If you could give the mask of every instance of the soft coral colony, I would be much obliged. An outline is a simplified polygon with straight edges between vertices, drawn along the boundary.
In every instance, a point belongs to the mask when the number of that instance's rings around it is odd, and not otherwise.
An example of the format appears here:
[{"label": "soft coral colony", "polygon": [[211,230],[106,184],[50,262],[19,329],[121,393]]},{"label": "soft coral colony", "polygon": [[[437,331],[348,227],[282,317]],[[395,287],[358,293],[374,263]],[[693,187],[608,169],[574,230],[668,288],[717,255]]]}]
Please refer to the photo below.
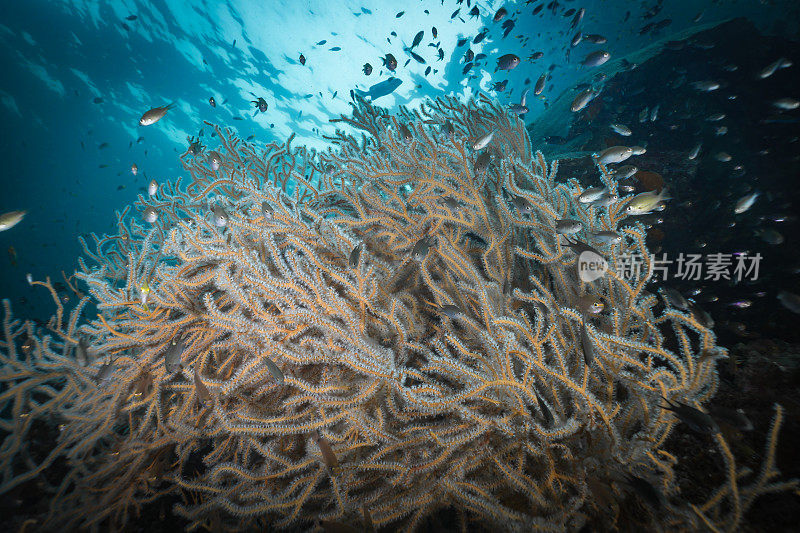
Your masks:
[{"label": "soft coral colony", "polygon": [[[359,99],[350,116],[337,119],[361,130],[360,139],[339,130],[330,140],[336,149],[318,152],[284,143],[257,148],[216,127],[221,146],[215,152],[186,151],[181,161],[193,180],[168,183],[120,215],[117,234],[95,238],[77,275],[90,292],[70,313],[61,307],[46,328],[12,319],[7,303],[1,372],[3,493],[35,480],[50,494],[49,511],[28,521],[32,528],[124,528],[150,502],[171,496],[175,512],[196,529],[308,528],[346,523],[358,528],[419,529],[442,509],[452,510],[462,528],[577,530],[587,523],[604,528],[735,529],[756,496],[793,487],[795,482],[778,482],[773,459],[782,410],[777,407],[761,471],[743,477],[721,432],[706,435],[720,448],[727,480],[706,502],[683,502],[675,476],[676,457],[665,450],[665,441],[679,422],[664,401],[682,402],[697,415],[717,388],[716,360],[726,354],[700,316],[665,305],[644,289],[650,272],[643,225],[626,221],[623,199],[601,206],[578,202],[583,189],[576,179],[556,180],[558,166],[533,153],[522,121],[484,99],[465,105],[444,97],[413,112],[402,108],[396,117]],[[606,275],[593,282],[581,281],[576,266],[579,251],[600,253],[609,264]],[[614,273],[623,253],[641,252],[646,268],[629,280]],[[47,453],[35,453],[30,441],[56,426],[59,434]],[[578,220],[572,241],[559,234],[557,220]],[[614,175],[598,164],[603,184],[616,194]],[[622,241],[602,244],[596,233],[618,231]],[[493,131],[488,147],[474,151],[475,142]],[[80,318],[89,303],[98,310],[94,320]],[[64,469],[61,477],[44,475],[54,468]]]}]

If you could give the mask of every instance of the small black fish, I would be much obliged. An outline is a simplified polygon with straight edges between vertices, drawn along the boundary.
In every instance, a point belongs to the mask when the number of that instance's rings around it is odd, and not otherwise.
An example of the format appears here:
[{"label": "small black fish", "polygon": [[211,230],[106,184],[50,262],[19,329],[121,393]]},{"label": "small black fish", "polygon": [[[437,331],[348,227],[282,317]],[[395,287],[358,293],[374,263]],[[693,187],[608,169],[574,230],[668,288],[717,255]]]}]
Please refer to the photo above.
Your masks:
[{"label": "small black fish", "polygon": [[505,7],[500,7],[502,8],[498,9],[493,18],[493,22],[498,22],[506,17],[508,13]]},{"label": "small black fish", "polygon": [[104,102],[103,98],[99,97],[95,97],[93,100],[93,103],[98,104],[100,104]]},{"label": "small black fish", "polygon": [[371,10],[367,9],[369,8],[361,7],[361,11],[365,14],[372,14]]},{"label": "small black fish", "polygon": [[543,9],[544,5],[545,4],[540,4],[533,10],[532,15],[536,15],[537,14]]},{"label": "small black fish", "polygon": [[371,74],[373,69],[371,65],[369,63],[365,63],[362,69],[365,75],[369,75]]},{"label": "small black fish", "polygon": [[301,53],[299,56],[299,61],[303,66],[306,64],[306,60],[305,56]]},{"label": "small black fish", "polygon": [[488,243],[483,238],[476,234],[472,232],[466,232],[464,236],[476,242],[481,245],[486,246],[487,246]]},{"label": "small black fish", "polygon": [[457,16],[458,16],[459,12],[460,12],[460,8],[456,9],[451,15],[450,19],[452,20],[453,19]]},{"label": "small black fish", "polygon": [[349,257],[348,263],[350,267],[354,269],[358,267],[361,252],[363,247],[363,243],[359,243],[352,251]]},{"label": "small black fish", "polygon": [[465,57],[464,62],[467,63],[471,62],[473,60],[474,56],[474,52],[470,49],[468,49],[465,55]]},{"label": "small black fish", "polygon": [[486,36],[489,33],[486,31],[484,31],[475,36],[476,37],[472,40],[473,44],[477,44],[481,42]]},{"label": "small black fish", "polygon": [[212,107],[216,107],[216,102],[213,96],[209,98],[209,103]]},{"label": "small black fish", "polygon": [[409,49],[409,54],[411,55],[413,59],[415,59],[418,63],[425,64],[426,62],[423,58],[414,52],[410,50]]},{"label": "small black fish", "polygon": [[466,75],[472,68],[473,64],[471,63],[467,63],[462,70],[462,75]]},{"label": "small black fish", "polygon": [[331,51],[341,51],[341,47],[337,46],[335,46],[328,49]]},{"label": "small black fish", "polygon": [[480,17],[480,12],[477,6],[475,6],[470,10],[471,11],[467,14],[471,17],[477,18]]},{"label": "small black fish", "polygon": [[436,27],[432,27],[431,31],[432,33],[433,39],[436,39],[438,35],[438,31]]},{"label": "small black fish", "polygon": [[129,21],[133,21],[137,19],[138,17],[135,15],[130,15],[125,18],[125,19]]},{"label": "small black fish", "polygon": [[431,72],[431,68],[432,67],[428,66],[425,71],[424,74],[426,76]]},{"label": "small black fish", "polygon": [[396,18],[399,18],[403,16],[404,15],[404,11],[403,11],[396,13]]},{"label": "small black fish", "polygon": [[419,45],[424,35],[424,31],[419,31],[415,36],[413,40],[410,48],[414,48]]},{"label": "small black fish", "polygon": [[130,27],[125,23],[121,23],[121,25],[126,31],[130,31]]},{"label": "small black fish", "polygon": [[322,40],[318,42],[317,41],[316,45],[319,46],[323,45],[327,43],[327,40]]},{"label": "small black fish", "polygon": [[394,71],[396,69],[398,64],[396,58],[391,54],[386,54],[384,58],[382,58],[383,63],[389,71]]},{"label": "small black fish", "polygon": [[650,482],[641,477],[628,474],[624,477],[627,483],[639,496],[657,510],[661,508],[662,502],[662,495]]},{"label": "small black fish", "polygon": [[661,408],[674,412],[676,416],[693,430],[699,433],[708,434],[714,434],[719,432],[719,428],[713,419],[707,414],[691,406],[681,402],[674,403],[664,397],[664,400],[668,403],[668,407]]}]

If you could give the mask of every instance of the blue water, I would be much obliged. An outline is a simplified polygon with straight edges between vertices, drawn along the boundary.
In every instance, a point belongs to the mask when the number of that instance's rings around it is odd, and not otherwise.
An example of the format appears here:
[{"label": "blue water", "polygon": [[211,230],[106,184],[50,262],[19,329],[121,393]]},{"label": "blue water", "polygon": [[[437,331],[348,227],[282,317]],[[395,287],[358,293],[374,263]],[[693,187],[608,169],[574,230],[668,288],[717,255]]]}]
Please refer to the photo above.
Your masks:
[{"label": "blue water", "polygon": [[[77,237],[110,230],[117,212],[133,201],[151,179],[172,180],[182,173],[177,155],[187,149],[187,136],[197,136],[202,127],[208,145],[210,130],[204,120],[235,128],[242,137],[264,142],[281,141],[294,132],[298,142],[321,148],[327,145],[322,136],[335,130],[328,120],[349,112],[350,89],[366,89],[390,76],[379,58],[389,52],[397,58],[400,88],[376,102],[392,110],[401,105],[417,106],[424,100],[449,93],[465,100],[482,90],[503,103],[517,101],[526,81],[531,84],[553,65],[543,100],[534,99],[525,121],[534,122],[546,105],[585,74],[578,62],[598,46],[581,42],[566,59],[572,34],[567,9],[586,8],[582,32],[606,35],[612,58],[626,55],[676,31],[741,15],[751,19],[762,32],[797,31],[797,14],[792,2],[692,2],[564,1],[531,15],[540,2],[478,2],[480,17],[470,17],[467,2],[443,1],[342,2],[336,1],[135,2],[53,1],[5,2],[0,11],[0,96],[2,193],[0,211],[27,210],[27,216],[18,226],[0,233],[0,297],[11,298],[17,315],[47,318],[53,309],[42,290],[29,287],[24,277],[60,279],[74,271],[81,252]],[[173,102],[177,105],[163,120],[149,127],[138,126],[138,119],[146,109]],[[512,72],[493,73],[497,57],[505,53],[517,53],[524,61]],[[503,5],[516,25],[506,38],[492,16]],[[426,32],[416,51],[427,63],[417,63],[404,51],[419,30]],[[464,76],[464,54],[468,48],[487,57]],[[639,33],[647,22],[672,19],[660,33]],[[268,111],[253,116],[253,94],[266,98]],[[490,92],[491,83],[509,80],[503,93]],[[659,4],[663,8],[655,18],[642,17]],[[485,27],[488,35],[477,45],[471,41]],[[438,43],[445,54],[442,61],[429,43]],[[525,59],[538,50],[545,55],[533,63]],[[367,61],[375,68],[369,77],[361,71]],[[305,67],[299,63],[300,52],[308,59]],[[465,46],[456,47],[460,38],[470,39]],[[139,167],[137,177],[129,170],[134,163]],[[213,95],[217,108],[208,104]],[[430,35],[435,25],[439,37]],[[700,22],[691,22],[702,11]]]}]

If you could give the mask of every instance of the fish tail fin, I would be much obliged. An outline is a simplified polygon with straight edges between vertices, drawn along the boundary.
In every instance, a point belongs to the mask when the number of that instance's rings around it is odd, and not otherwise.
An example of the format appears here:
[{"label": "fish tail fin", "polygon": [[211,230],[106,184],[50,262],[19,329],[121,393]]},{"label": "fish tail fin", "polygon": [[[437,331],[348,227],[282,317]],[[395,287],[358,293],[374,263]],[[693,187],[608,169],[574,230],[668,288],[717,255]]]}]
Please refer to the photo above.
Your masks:
[{"label": "fish tail fin", "polygon": [[163,107],[167,110],[170,110],[175,107],[176,103],[174,100],[173,102],[172,102],[165,106]]},{"label": "fish tail fin", "polygon": [[661,192],[660,195],[662,201],[665,200],[669,200],[673,198],[669,195],[669,191],[668,187],[664,187]]}]

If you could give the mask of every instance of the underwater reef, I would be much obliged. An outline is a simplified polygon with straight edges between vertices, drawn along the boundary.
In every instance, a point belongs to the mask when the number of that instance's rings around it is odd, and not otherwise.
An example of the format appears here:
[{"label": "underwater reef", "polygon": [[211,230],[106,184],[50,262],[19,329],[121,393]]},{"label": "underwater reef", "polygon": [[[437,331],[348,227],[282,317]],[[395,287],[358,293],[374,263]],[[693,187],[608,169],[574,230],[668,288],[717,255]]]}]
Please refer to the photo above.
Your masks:
[{"label": "underwater reef", "polygon": [[[465,104],[443,97],[413,112],[402,107],[396,116],[357,98],[351,116],[336,119],[361,131],[360,138],[341,130],[329,139],[336,148],[321,153],[286,143],[257,146],[215,126],[221,146],[212,151],[196,142],[180,158],[191,179],[166,182],[119,215],[117,232],[87,242],[76,280],[87,292],[73,309],[65,309],[49,280],[33,282],[50,290],[58,311],[46,326],[13,318],[7,300],[0,367],[0,492],[9,496],[34,481],[48,496],[48,508],[28,511],[26,530],[119,530],[132,527],[144,506],[166,498],[188,529],[229,530],[337,528],[418,530],[452,512],[454,528],[500,530],[737,530],[747,510],[760,495],[795,489],[796,480],[780,481],[774,459],[783,410],[777,403],[758,472],[739,468],[727,438],[707,413],[720,381],[717,365],[728,356],[701,313],[645,289],[655,266],[646,244],[646,228],[626,210],[631,198],[619,194],[613,170],[597,162],[597,180],[611,200],[600,205],[579,199],[588,190],[532,149],[523,121],[484,98]],[[723,484],[699,501],[684,499],[676,472],[679,460],[665,445],[672,435],[687,428],[703,435],[719,452]],[[601,256],[607,265],[601,277],[587,282],[579,271],[580,255]],[[625,255],[640,254],[643,268],[621,275]],[[30,442],[56,433],[44,456]]]}]

